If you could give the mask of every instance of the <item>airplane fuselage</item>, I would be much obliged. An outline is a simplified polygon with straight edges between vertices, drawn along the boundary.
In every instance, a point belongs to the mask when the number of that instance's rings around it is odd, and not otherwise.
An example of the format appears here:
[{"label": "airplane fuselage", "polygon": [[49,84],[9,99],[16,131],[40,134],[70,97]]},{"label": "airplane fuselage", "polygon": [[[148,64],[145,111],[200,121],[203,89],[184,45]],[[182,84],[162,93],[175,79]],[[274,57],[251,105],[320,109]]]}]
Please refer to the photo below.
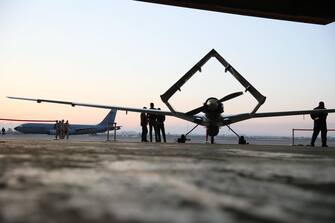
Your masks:
[{"label": "airplane fuselage", "polygon": [[[16,127],[15,130],[22,133],[27,134],[43,134],[54,135],[56,134],[55,125],[53,124],[30,123],[29,123],[27,123]],[[81,125],[73,124],[75,125],[70,125],[69,132],[70,135],[91,134],[102,133],[107,131],[107,126],[91,125]],[[110,126],[109,130],[113,130],[115,128],[111,126]]]}]

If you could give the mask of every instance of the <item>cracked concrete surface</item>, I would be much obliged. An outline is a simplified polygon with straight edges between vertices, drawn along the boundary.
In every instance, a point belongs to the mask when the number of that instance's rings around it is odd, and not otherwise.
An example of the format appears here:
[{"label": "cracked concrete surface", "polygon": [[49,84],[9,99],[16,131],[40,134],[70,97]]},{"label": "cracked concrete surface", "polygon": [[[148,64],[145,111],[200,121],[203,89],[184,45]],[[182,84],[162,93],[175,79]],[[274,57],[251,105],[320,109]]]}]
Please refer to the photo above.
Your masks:
[{"label": "cracked concrete surface", "polygon": [[48,140],[9,140],[0,142],[0,222],[20,223],[44,222],[186,222],[335,222],[335,148],[320,148],[254,145],[163,144],[126,143],[122,142],[84,142],[74,141],[64,142]]}]

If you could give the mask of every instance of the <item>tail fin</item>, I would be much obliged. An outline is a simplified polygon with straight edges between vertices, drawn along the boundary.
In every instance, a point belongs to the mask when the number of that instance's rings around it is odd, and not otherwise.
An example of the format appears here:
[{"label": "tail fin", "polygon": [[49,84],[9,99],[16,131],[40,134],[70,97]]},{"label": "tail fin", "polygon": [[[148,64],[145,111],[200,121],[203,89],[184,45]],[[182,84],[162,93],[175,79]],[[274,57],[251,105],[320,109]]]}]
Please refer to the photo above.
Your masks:
[{"label": "tail fin", "polygon": [[107,127],[107,124],[111,126],[112,126],[115,120],[116,115],[117,111],[117,109],[111,109],[111,110],[107,115],[98,125],[99,126]]}]

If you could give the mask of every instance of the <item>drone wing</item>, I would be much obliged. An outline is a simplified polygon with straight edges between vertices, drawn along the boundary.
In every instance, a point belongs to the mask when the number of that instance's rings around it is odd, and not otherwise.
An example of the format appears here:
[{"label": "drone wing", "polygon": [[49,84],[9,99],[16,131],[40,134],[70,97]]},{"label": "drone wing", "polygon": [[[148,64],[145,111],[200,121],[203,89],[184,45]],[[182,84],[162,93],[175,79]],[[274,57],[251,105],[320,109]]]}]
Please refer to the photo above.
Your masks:
[{"label": "drone wing", "polygon": [[272,117],[281,116],[285,116],[302,115],[310,114],[325,113],[334,113],[335,111],[335,109],[317,109],[313,110],[305,110],[291,111],[273,112],[257,113],[252,115],[252,118]]},{"label": "drone wing", "polygon": [[241,121],[253,118],[257,118],[274,117],[285,116],[304,115],[312,114],[325,113],[335,113],[335,109],[317,109],[313,110],[302,110],[290,111],[272,112],[256,113],[254,114],[250,113],[246,113],[228,116],[223,117],[223,118],[220,124],[223,125],[227,125]]},{"label": "drone wing", "polygon": [[67,101],[54,100],[44,99],[34,99],[30,98],[14,97],[10,97],[6,97],[10,99],[21,100],[30,101],[34,101],[38,103],[43,103],[41,102],[50,103],[61,104],[70,105],[73,107],[77,106],[86,107],[98,108],[105,109],[115,109],[124,111],[129,112],[136,112],[140,113],[143,112],[153,114],[163,115],[170,116],[175,116],[174,113],[168,111],[164,111],[151,109],[147,109],[137,108],[127,107],[117,106],[103,105],[93,104],[79,103]]}]

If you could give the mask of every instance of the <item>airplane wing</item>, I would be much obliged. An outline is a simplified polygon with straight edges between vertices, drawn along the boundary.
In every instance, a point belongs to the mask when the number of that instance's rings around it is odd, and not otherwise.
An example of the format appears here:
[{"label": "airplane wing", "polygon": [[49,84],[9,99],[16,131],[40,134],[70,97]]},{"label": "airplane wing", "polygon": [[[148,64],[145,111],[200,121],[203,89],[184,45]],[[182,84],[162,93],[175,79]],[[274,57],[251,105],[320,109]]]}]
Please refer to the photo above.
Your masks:
[{"label": "airplane wing", "polygon": [[[88,130],[92,131],[98,129],[96,128],[92,128],[94,127],[90,128],[76,128],[76,131],[84,131]],[[116,126],[116,128],[114,126],[110,126],[110,128],[108,129],[113,130],[115,129],[117,130],[121,129],[122,126],[118,126],[120,125]]]},{"label": "airplane wing", "polygon": [[250,113],[246,113],[234,115],[227,116],[223,117],[223,118],[220,124],[223,125],[227,125],[241,121],[253,118],[257,118],[274,117],[287,116],[302,115],[306,115],[320,113],[335,113],[335,109],[317,109],[315,110],[302,110],[290,111],[272,112],[256,113],[254,114]]},{"label": "airplane wing", "polygon": [[42,99],[25,98],[19,97],[12,97],[10,96],[6,98],[18,100],[34,101],[38,103],[43,103],[41,102],[50,103],[61,104],[70,105],[73,107],[77,106],[88,107],[96,108],[109,109],[113,109],[122,110],[128,112],[136,112],[140,113],[143,112],[153,114],[163,115],[170,116],[175,116],[175,114],[169,111],[164,111],[151,109],[147,109],[135,108],[118,106],[102,105],[92,104],[80,103],[65,101],[54,100]]},{"label": "airplane wing", "polygon": [[76,133],[79,133],[85,131],[89,131],[93,132],[96,131],[96,128],[77,128],[75,129]]}]

